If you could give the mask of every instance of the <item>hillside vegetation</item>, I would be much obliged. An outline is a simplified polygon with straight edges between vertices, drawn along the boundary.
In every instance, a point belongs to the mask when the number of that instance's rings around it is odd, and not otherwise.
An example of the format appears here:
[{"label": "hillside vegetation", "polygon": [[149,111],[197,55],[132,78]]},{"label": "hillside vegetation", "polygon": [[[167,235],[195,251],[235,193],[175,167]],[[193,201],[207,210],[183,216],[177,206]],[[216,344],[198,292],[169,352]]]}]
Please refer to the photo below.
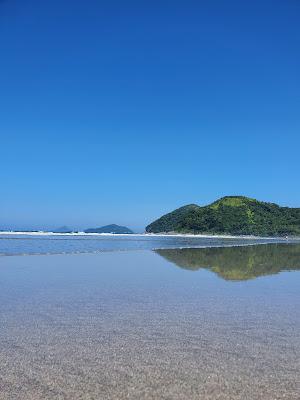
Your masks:
[{"label": "hillside vegetation", "polygon": [[196,233],[223,234],[242,235],[273,236],[300,235],[300,208],[281,207],[277,204],[264,202],[242,196],[226,196],[216,201],[209,205],[201,207],[194,204],[185,206],[163,216],[146,227],[146,232],[153,233],[169,232],[184,233]]}]

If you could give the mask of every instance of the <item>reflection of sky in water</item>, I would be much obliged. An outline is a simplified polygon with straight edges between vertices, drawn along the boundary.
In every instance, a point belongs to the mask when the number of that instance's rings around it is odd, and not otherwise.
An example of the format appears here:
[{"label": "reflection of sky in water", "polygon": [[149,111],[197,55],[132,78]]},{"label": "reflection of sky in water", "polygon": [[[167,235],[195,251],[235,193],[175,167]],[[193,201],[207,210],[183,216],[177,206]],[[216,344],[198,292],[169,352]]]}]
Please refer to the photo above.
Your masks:
[{"label": "reflection of sky in water", "polygon": [[[21,235],[8,235],[0,234],[0,254],[5,255],[32,254],[51,254],[96,252],[126,250],[144,250],[187,247],[192,248],[218,246],[228,246],[270,242],[274,242],[274,239],[250,239],[212,238],[161,236],[145,236],[141,235],[113,236],[96,235],[84,236],[71,236],[65,235],[55,236],[53,235],[49,236],[43,235],[39,236]],[[286,242],[285,238],[276,240]]]},{"label": "reflection of sky in water", "polygon": [[[199,255],[185,249],[186,254],[173,254],[174,259],[148,251],[93,254],[25,257],[1,257],[0,262],[0,361],[5,366],[1,371],[2,398],[27,399],[52,399],[61,397],[65,399],[94,398],[145,398],[148,390],[157,398],[188,399],[270,399],[280,398],[297,399],[298,393],[300,337],[300,271],[286,272],[245,281],[231,282],[203,268],[192,272],[173,263],[197,262]],[[220,249],[214,249],[204,255],[210,262],[227,263],[228,254],[220,253]],[[295,246],[282,246],[275,251],[276,259],[294,258]],[[251,257],[258,261],[272,256],[267,245],[264,251],[258,246],[252,248]],[[248,260],[249,253],[241,253],[237,247],[230,254],[234,267],[240,263],[236,259]]]}]

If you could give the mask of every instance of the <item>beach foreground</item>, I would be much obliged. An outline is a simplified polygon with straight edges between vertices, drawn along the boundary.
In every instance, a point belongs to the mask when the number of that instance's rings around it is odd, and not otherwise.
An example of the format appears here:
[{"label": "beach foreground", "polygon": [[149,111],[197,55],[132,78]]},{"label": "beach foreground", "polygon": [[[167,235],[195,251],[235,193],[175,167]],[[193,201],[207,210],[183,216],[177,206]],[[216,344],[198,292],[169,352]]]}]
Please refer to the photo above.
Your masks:
[{"label": "beach foreground", "polygon": [[[266,267],[259,279],[257,273],[238,281],[229,280],[227,275],[198,266],[196,257],[202,262],[207,253],[173,250],[165,252],[141,251],[108,252],[100,254],[0,257],[0,400],[81,399],[159,399],[254,400],[299,399],[300,349],[300,260],[297,264],[297,249],[291,245],[281,245],[284,257],[291,265],[281,265],[293,271],[285,272]],[[255,245],[249,253],[241,253],[240,248],[232,248],[230,255],[235,266],[253,268],[255,272],[261,260],[272,260],[272,245],[259,245],[259,254],[255,258]],[[224,265],[228,252],[212,254],[212,248],[209,254],[210,260],[218,260],[218,267]],[[281,246],[276,251],[276,259],[280,258]]]}]

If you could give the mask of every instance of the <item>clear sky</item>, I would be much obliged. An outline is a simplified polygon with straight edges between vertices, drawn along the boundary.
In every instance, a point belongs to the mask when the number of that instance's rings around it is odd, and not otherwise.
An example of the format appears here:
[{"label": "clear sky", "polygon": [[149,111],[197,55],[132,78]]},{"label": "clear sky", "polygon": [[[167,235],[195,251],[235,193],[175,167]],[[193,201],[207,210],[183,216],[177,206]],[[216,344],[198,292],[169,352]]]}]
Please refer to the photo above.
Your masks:
[{"label": "clear sky", "polygon": [[290,206],[300,206],[300,2],[296,0],[151,1],[51,0],[0,0],[0,180],[0,228],[51,228],[65,224],[78,229],[110,223],[123,224],[139,230],[161,214],[188,203],[206,204],[221,196],[239,194]]}]

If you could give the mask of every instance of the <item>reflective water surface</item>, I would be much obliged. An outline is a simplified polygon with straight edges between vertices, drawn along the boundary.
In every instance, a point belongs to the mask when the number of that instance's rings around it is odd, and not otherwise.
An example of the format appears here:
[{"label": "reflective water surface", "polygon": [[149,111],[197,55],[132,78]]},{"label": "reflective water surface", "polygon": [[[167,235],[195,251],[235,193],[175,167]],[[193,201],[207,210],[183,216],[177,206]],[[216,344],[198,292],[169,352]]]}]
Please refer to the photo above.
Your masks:
[{"label": "reflective water surface", "polygon": [[[0,255],[22,255],[45,254],[62,254],[95,253],[109,251],[132,250],[147,250],[175,248],[196,248],[226,246],[252,245],[251,244],[282,242],[287,243],[287,240],[283,238],[235,238],[184,236],[137,235],[52,235],[43,234],[39,235],[21,234],[0,234]],[[289,239],[288,242],[296,242],[300,243],[300,239]]]},{"label": "reflective water surface", "polygon": [[265,275],[275,274],[283,271],[296,270],[300,270],[300,244],[293,245],[279,244],[269,244],[265,245],[238,247],[209,248],[201,249],[170,249],[155,250],[158,254],[182,268],[195,271],[201,268],[205,268],[217,273],[220,277],[230,280],[246,280]]},{"label": "reflective water surface", "polygon": [[107,252],[98,254],[23,256],[0,257],[0,400],[39,399],[208,399],[252,400],[299,399],[300,355],[300,272],[299,245],[261,245],[250,247],[175,250]]}]

